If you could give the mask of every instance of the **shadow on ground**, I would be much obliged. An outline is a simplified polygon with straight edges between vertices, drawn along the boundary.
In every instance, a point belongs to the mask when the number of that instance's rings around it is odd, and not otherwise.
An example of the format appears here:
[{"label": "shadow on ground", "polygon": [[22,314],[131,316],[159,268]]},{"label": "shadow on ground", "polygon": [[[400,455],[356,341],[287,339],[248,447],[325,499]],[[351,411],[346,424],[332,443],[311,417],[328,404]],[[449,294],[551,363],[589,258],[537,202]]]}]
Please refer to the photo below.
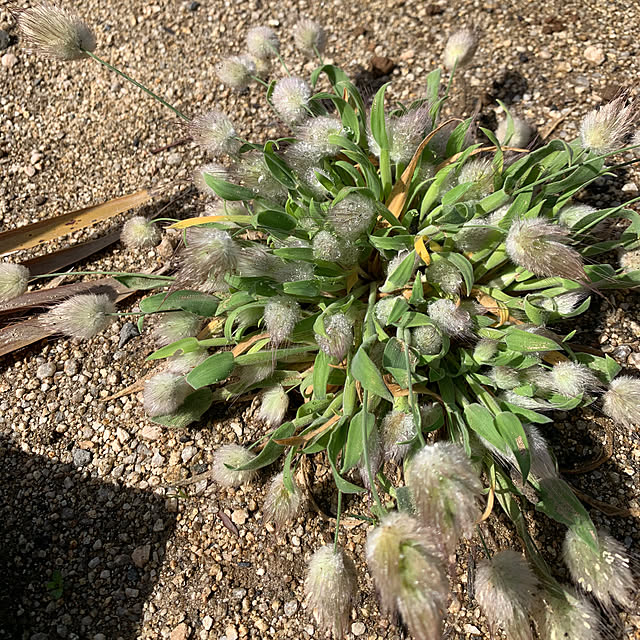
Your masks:
[{"label": "shadow on ground", "polygon": [[175,526],[175,515],[167,511],[164,499],[146,491],[133,490],[94,479],[80,468],[25,453],[4,437],[0,437],[0,612],[0,638],[35,640],[87,638],[134,640],[141,625],[142,605],[149,594],[157,576],[156,569],[164,555],[166,543]]}]

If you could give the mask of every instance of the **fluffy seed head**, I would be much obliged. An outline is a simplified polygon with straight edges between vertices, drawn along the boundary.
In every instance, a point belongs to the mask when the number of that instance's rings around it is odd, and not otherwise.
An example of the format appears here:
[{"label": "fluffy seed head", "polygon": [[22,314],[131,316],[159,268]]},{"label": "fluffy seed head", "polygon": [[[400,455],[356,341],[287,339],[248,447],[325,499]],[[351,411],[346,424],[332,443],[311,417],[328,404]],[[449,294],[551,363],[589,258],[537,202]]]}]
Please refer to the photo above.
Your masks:
[{"label": "fluffy seed head", "polygon": [[513,126],[513,131],[511,136],[507,141],[507,130],[508,120],[505,118],[499,123],[495,133],[498,140],[502,145],[507,145],[511,147],[522,148],[526,147],[531,139],[533,131],[529,124],[519,118],[512,118]]},{"label": "fluffy seed head", "polygon": [[625,139],[633,130],[637,109],[633,103],[625,107],[626,96],[620,96],[599,109],[589,112],[583,120],[580,130],[580,135],[582,146],[598,155],[605,154],[618,150],[624,146]]},{"label": "fluffy seed head", "polygon": [[243,184],[254,191],[259,196],[277,202],[285,201],[287,192],[281,183],[277,181],[269,169],[264,159],[264,155],[260,152],[243,154],[241,163],[237,167],[238,174]]},{"label": "fluffy seed head", "polygon": [[575,397],[581,394],[597,390],[601,385],[597,378],[587,366],[571,361],[564,361],[554,365],[549,373],[550,377],[550,387],[559,394],[570,397]]},{"label": "fluffy seed head", "polygon": [[206,360],[209,356],[208,350],[205,348],[201,348],[187,353],[178,353],[168,359],[169,369],[172,373],[176,373],[183,376],[189,373],[194,368]]},{"label": "fluffy seed head", "polygon": [[142,216],[136,216],[126,221],[122,229],[120,239],[127,248],[132,249],[141,249],[156,246],[161,240],[161,233],[156,224],[150,220]]},{"label": "fluffy seed head", "polygon": [[597,210],[596,208],[583,204],[569,204],[561,208],[558,213],[558,219],[559,223],[569,228],[573,228],[584,218]]},{"label": "fluffy seed head", "polygon": [[340,150],[339,145],[332,144],[328,141],[329,135],[340,135],[344,133],[344,128],[341,121],[338,118],[326,116],[319,116],[306,120],[298,129],[298,134],[301,140],[311,147],[311,152],[316,154],[318,160],[325,156],[336,155]]},{"label": "fluffy seed head", "polygon": [[573,580],[581,589],[594,596],[606,610],[612,610],[614,602],[629,609],[632,605],[634,590],[634,582],[630,567],[630,560],[623,545],[610,536],[602,532],[598,531],[594,549],[581,538],[575,530],[570,527],[567,532],[563,546],[564,558]]},{"label": "fluffy seed head", "polygon": [[150,417],[172,414],[181,406],[189,394],[193,392],[193,388],[187,383],[182,375],[174,372],[163,372],[150,378],[145,382],[143,394],[143,400],[145,411]]},{"label": "fluffy seed head", "polygon": [[458,184],[473,183],[464,195],[465,200],[479,200],[493,192],[493,179],[494,171],[490,160],[476,159],[468,160],[464,165],[458,176]]},{"label": "fluffy seed head", "polygon": [[228,180],[229,176],[225,168],[220,165],[213,163],[209,163],[194,170],[193,175],[193,182],[197,189],[203,194],[215,197],[217,193],[205,182],[205,174],[209,175],[217,179]]},{"label": "fluffy seed head", "polygon": [[553,311],[563,316],[573,313],[585,299],[588,295],[586,291],[582,290],[577,290],[550,298],[544,298],[540,304],[545,309],[549,311]]},{"label": "fluffy seed head", "polygon": [[587,599],[577,594],[573,589],[564,588],[561,595],[544,592],[543,597],[542,609],[535,616],[541,637],[547,640],[569,640],[573,639],[588,640],[601,640],[602,623],[596,610]]},{"label": "fluffy seed head", "polygon": [[619,376],[610,383],[608,391],[603,395],[603,410],[605,414],[617,422],[629,427],[640,424],[640,379],[634,378],[630,376]]},{"label": "fluffy seed head", "polygon": [[[395,163],[409,164],[420,143],[431,129],[430,105],[424,105],[418,108],[414,109],[399,117],[385,116],[385,122],[389,145],[389,157]],[[374,137],[370,133],[369,138],[369,149],[376,156],[380,156],[380,148]]]},{"label": "fluffy seed head", "polygon": [[246,37],[246,44],[248,52],[257,59],[268,59],[275,56],[279,50],[279,40],[274,30],[268,27],[258,26],[249,30]]},{"label": "fluffy seed head", "polygon": [[229,233],[221,230],[207,227],[192,227],[187,230],[185,247],[180,252],[182,263],[181,267],[176,276],[176,281],[182,285],[199,286],[208,291],[220,290],[224,282],[224,275],[235,270],[237,263],[239,251],[238,247]]},{"label": "fluffy seed head", "polygon": [[304,53],[310,57],[317,54],[322,54],[326,46],[327,38],[326,33],[320,24],[308,19],[304,19],[295,25],[293,32],[294,41],[296,46]]},{"label": "fluffy seed head", "polygon": [[502,396],[505,402],[524,408],[539,411],[549,410],[555,407],[545,400],[539,398],[523,396],[511,391],[506,391]]},{"label": "fluffy seed head", "polygon": [[344,243],[334,234],[328,231],[320,231],[313,237],[312,244],[314,258],[327,261],[334,262],[343,261],[345,250]]},{"label": "fluffy seed head", "polygon": [[302,493],[292,477],[293,491],[290,491],[284,483],[284,475],[282,471],[272,479],[267,492],[264,505],[264,512],[266,520],[272,522],[277,526],[282,526],[289,521],[293,520],[298,513],[302,500]]},{"label": "fluffy seed head", "polygon": [[265,306],[264,315],[264,320],[267,330],[270,335],[272,344],[276,347],[288,339],[300,317],[300,308],[297,302],[292,298],[284,296],[276,296],[269,299]]},{"label": "fluffy seed head", "polygon": [[427,313],[434,323],[443,331],[450,336],[462,338],[472,336],[473,321],[470,313],[461,306],[457,306],[453,301],[446,299],[439,299],[429,304]]},{"label": "fluffy seed head", "polygon": [[412,414],[395,410],[388,413],[382,420],[382,446],[385,460],[394,462],[398,464],[404,459],[410,448],[409,442],[416,436],[416,428],[413,416]]},{"label": "fluffy seed head", "polygon": [[5,262],[0,262],[0,302],[5,302],[22,295],[26,292],[30,273],[28,268],[22,265]]},{"label": "fluffy seed head", "polygon": [[569,232],[566,228],[552,224],[540,218],[533,218],[514,221],[508,232],[506,240],[506,249],[509,256],[514,263],[530,271],[535,275],[549,277],[559,276],[578,281],[586,280],[582,259],[579,253],[574,249],[562,243],[567,237]]},{"label": "fluffy seed head", "polygon": [[46,313],[42,318],[43,324],[52,331],[71,337],[82,339],[90,339],[108,327],[114,319],[115,306],[107,294],[82,294],[73,297],[59,304]]},{"label": "fluffy seed head", "polygon": [[204,148],[215,156],[225,153],[231,155],[235,155],[240,147],[240,143],[236,138],[236,132],[230,119],[224,113],[214,110],[201,115],[194,117],[188,125],[189,132],[194,142]]},{"label": "fluffy seed head", "polygon": [[399,610],[404,620],[415,637],[421,640],[440,637],[440,628],[448,591],[448,585],[441,562],[434,551],[429,539],[416,520],[406,513],[394,512],[384,517],[380,524],[368,534],[366,546],[367,565],[376,585],[384,611],[392,614]]},{"label": "fluffy seed head", "polygon": [[328,220],[338,234],[349,239],[354,240],[367,231],[373,221],[375,214],[375,208],[373,202],[367,197],[357,194],[350,194],[336,205],[330,209],[327,215]]},{"label": "fluffy seed head", "polygon": [[521,382],[519,372],[514,368],[506,366],[497,366],[491,368],[488,374],[498,389],[511,389],[520,386]]},{"label": "fluffy seed head", "polygon": [[153,336],[158,346],[164,346],[184,338],[197,336],[202,326],[202,318],[190,312],[177,310],[165,313],[157,314],[156,319],[156,325],[153,332]]},{"label": "fluffy seed head", "polygon": [[287,124],[291,125],[298,124],[308,116],[307,105],[311,96],[311,90],[306,81],[301,78],[292,76],[281,79],[277,82],[273,91],[272,98],[273,104],[277,112]]},{"label": "fluffy seed head", "polygon": [[256,474],[256,470],[241,470],[236,468],[249,463],[256,456],[247,449],[239,445],[234,444],[222,445],[214,454],[212,467],[210,472],[213,480],[222,486],[233,487],[238,487],[251,481]]},{"label": "fluffy seed head", "polygon": [[424,325],[416,327],[411,330],[411,343],[422,355],[437,355],[442,350],[442,338],[437,328],[433,325]]},{"label": "fluffy seed head", "polygon": [[96,49],[95,36],[88,26],[76,16],[59,7],[47,4],[43,4],[17,12],[17,18],[18,24],[22,34],[31,50],[51,58],[62,60],[77,60],[87,56],[87,51],[92,52]]},{"label": "fluffy seed head", "polygon": [[247,55],[233,56],[221,61],[216,70],[219,78],[223,83],[236,90],[241,91],[248,87],[256,73],[256,66],[253,60]]},{"label": "fluffy seed head", "polygon": [[388,296],[381,299],[375,304],[375,315],[377,319],[383,327],[387,325],[391,312],[395,304],[401,297],[399,296]]},{"label": "fluffy seed head", "polygon": [[636,249],[629,251],[622,251],[619,260],[621,269],[626,273],[632,272],[633,271],[640,270],[640,249]]},{"label": "fluffy seed head", "polygon": [[320,628],[325,632],[329,631],[336,640],[343,638],[348,629],[351,611],[356,596],[357,584],[357,575],[355,565],[352,560],[340,547],[334,551],[333,545],[327,545],[317,550],[310,559],[305,584],[305,591],[308,604]]},{"label": "fluffy seed head", "polygon": [[479,516],[478,499],[483,488],[478,477],[463,449],[454,443],[446,442],[439,442],[424,447],[411,458],[406,474],[406,482],[414,498],[417,513],[424,524],[433,528],[448,553],[453,552],[461,535],[468,535]]},{"label": "fluffy seed head", "polygon": [[269,427],[278,427],[282,422],[286,413],[289,403],[289,397],[281,385],[276,385],[264,391],[260,408],[258,414],[258,418],[266,423]]},{"label": "fluffy seed head", "polygon": [[349,350],[353,344],[354,337],[352,324],[344,314],[340,313],[336,313],[329,316],[324,319],[324,325],[326,336],[315,334],[316,341],[322,351],[339,361],[343,360]]},{"label": "fluffy seed head", "polygon": [[495,554],[492,559],[483,561],[478,567],[475,584],[475,596],[492,629],[501,628],[510,640],[531,640],[533,636],[530,626],[529,617],[535,603],[535,595],[538,584],[537,580],[523,556],[510,548]]},{"label": "fluffy seed head", "polygon": [[453,238],[455,245],[459,250],[472,252],[487,248],[489,244],[492,244],[502,237],[501,232],[493,226],[497,223],[493,214],[489,217],[477,217],[463,224],[459,229]]},{"label": "fluffy seed head", "polygon": [[486,363],[492,360],[498,351],[499,341],[485,338],[478,341],[475,346],[473,356],[476,361],[480,363]]},{"label": "fluffy seed head", "polygon": [[471,30],[463,29],[453,34],[447,41],[444,52],[444,64],[447,69],[451,70],[456,66],[460,68],[467,65],[471,60],[477,48],[477,40],[475,35]]},{"label": "fluffy seed head", "polygon": [[450,294],[458,293],[463,282],[462,274],[452,263],[446,260],[438,260],[426,268],[426,274],[428,282],[435,284],[444,292]]}]

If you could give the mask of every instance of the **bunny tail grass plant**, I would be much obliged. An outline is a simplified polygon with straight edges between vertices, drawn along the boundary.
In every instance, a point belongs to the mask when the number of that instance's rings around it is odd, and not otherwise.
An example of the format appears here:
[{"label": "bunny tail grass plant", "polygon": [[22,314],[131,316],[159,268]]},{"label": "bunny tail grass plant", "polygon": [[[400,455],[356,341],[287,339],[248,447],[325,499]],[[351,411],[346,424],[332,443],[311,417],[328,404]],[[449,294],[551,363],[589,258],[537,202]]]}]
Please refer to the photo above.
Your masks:
[{"label": "bunny tail grass plant", "polygon": [[[251,30],[246,43],[253,57],[241,52],[218,64],[219,80],[238,90],[266,88],[266,100],[289,129],[286,137],[259,143],[241,140],[228,117],[218,110],[195,118],[189,125],[194,139],[226,164],[205,165],[196,172],[200,189],[216,199],[209,217],[178,222],[184,233],[175,274],[143,285],[165,289],[141,299],[139,313],[167,315],[157,335],[163,345],[148,358],[167,361],[167,369],[147,382],[144,404],[152,420],[172,428],[198,422],[213,403],[255,398],[262,431],[258,443],[223,444],[215,453],[210,476],[222,486],[235,487],[254,481],[259,469],[273,468],[264,515],[280,525],[301,515],[302,489],[294,480],[306,455],[323,456],[339,494],[333,545],[323,546],[311,557],[305,584],[310,611],[322,630],[342,639],[347,630],[357,587],[353,562],[338,545],[343,497],[371,494],[366,560],[385,611],[399,615],[417,640],[439,638],[449,590],[447,571],[460,536],[479,536],[488,558],[479,568],[475,595],[493,627],[515,639],[532,637],[534,621],[553,640],[597,622],[588,603],[558,582],[531,539],[523,511],[528,502],[568,532],[564,556],[574,583],[606,607],[629,606],[634,582],[625,548],[597,531],[586,509],[559,473],[545,437],[554,430],[553,418],[590,405],[628,431],[640,422],[640,378],[624,375],[614,360],[573,340],[575,321],[602,292],[639,286],[640,272],[629,258],[619,268],[613,249],[627,255],[640,248],[640,215],[626,203],[605,209],[585,208],[573,199],[592,181],[611,172],[613,154],[624,149],[636,127],[636,107],[623,96],[586,117],[577,140],[542,142],[528,150],[506,145],[524,142],[530,131],[508,113],[498,132],[472,127],[472,119],[441,118],[455,68],[470,65],[476,46],[476,36],[465,30],[450,38],[444,56],[450,78],[444,90],[440,69],[427,75],[425,94],[408,106],[388,98],[385,84],[368,107],[353,81],[337,66],[320,62],[308,78],[292,76],[282,60],[285,76],[268,82],[256,77],[256,60],[280,59],[280,35],[262,26]],[[106,296],[83,295],[67,300],[41,317],[48,329],[89,339],[113,321],[114,305]],[[66,31],[33,24],[60,15],[43,9],[19,16],[23,30],[43,53],[66,46],[64,58],[94,57],[93,42],[79,36],[78,22],[64,15]],[[479,524],[501,508],[524,544],[526,558],[513,548],[491,554]],[[304,20],[295,28],[295,43],[306,55],[320,57],[328,40],[321,26]],[[26,272],[3,266],[0,275],[2,297],[15,296],[26,287]],[[617,234],[592,244],[592,230],[599,225]],[[129,273],[114,275],[128,286],[137,286]]]}]

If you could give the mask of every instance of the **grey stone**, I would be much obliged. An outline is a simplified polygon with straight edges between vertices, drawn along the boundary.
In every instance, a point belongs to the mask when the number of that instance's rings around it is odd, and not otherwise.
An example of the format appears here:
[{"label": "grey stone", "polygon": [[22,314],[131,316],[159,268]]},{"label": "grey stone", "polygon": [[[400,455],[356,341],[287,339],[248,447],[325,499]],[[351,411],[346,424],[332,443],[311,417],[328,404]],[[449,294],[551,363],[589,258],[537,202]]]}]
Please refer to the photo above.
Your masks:
[{"label": "grey stone", "polygon": [[72,450],[72,456],[74,465],[78,467],[82,467],[86,466],[91,463],[92,457],[92,452],[82,449],[76,449],[78,448]]},{"label": "grey stone", "polygon": [[51,362],[47,362],[40,365],[37,370],[36,375],[38,379],[42,379],[49,378],[53,377],[56,371],[56,365]]},{"label": "grey stone", "polygon": [[4,30],[0,29],[0,50],[4,50],[5,49],[9,46],[10,40],[9,34]]},{"label": "grey stone", "polygon": [[136,548],[131,555],[132,560],[136,567],[142,568],[148,563],[150,556],[151,548],[150,544],[146,544]]},{"label": "grey stone", "polygon": [[129,341],[140,335],[137,325],[131,322],[127,322],[121,327],[118,345],[120,349],[126,345]]}]

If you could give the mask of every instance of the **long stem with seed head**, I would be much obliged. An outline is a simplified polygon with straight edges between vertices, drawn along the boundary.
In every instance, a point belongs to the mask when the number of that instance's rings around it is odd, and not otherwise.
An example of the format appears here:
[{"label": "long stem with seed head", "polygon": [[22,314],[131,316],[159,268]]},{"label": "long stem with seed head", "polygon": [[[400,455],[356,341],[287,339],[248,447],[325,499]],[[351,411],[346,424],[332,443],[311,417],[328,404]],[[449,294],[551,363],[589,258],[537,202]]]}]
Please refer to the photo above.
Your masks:
[{"label": "long stem with seed head", "polygon": [[93,53],[87,50],[83,50],[85,54],[98,62],[110,70],[114,72],[145,92],[160,103],[174,112],[177,116],[186,121],[190,121],[191,119],[148,88],[129,76],[125,73],[99,57]]}]

